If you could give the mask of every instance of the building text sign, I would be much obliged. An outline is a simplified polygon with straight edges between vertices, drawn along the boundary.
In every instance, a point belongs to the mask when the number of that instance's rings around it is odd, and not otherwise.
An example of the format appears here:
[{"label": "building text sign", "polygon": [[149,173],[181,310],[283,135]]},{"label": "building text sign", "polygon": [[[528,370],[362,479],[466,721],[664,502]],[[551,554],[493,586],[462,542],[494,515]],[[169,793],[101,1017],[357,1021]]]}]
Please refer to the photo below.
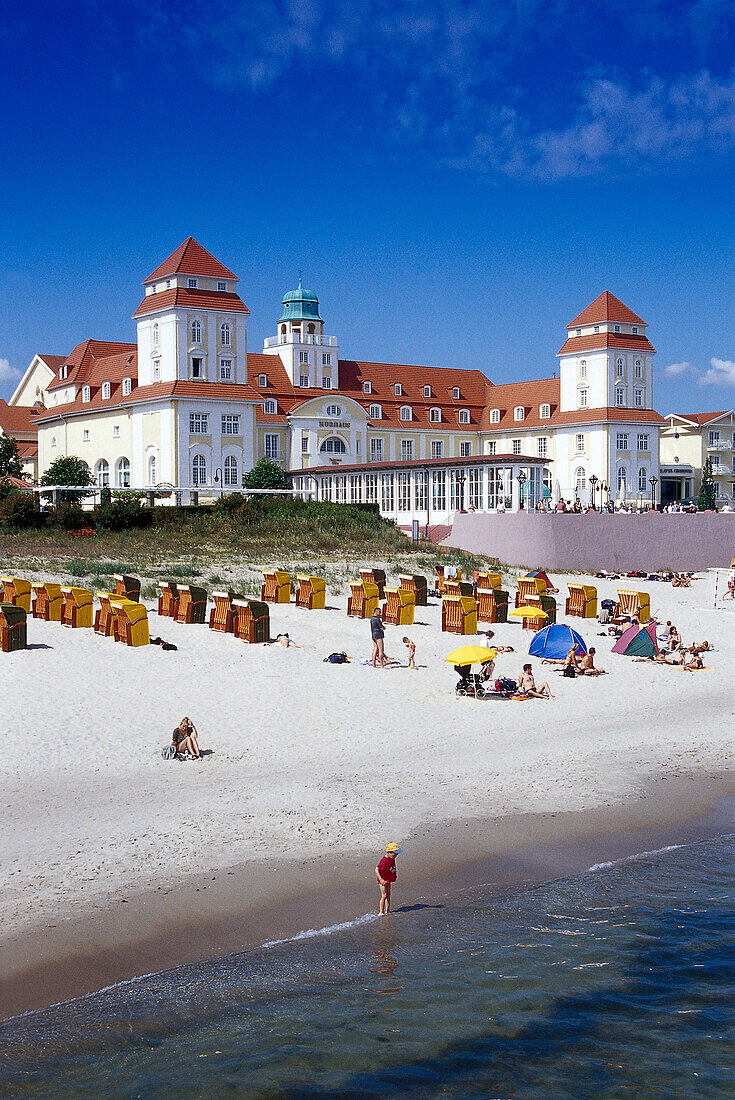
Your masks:
[{"label": "building text sign", "polygon": [[349,428],[349,422],[332,420],[319,420],[319,428]]}]

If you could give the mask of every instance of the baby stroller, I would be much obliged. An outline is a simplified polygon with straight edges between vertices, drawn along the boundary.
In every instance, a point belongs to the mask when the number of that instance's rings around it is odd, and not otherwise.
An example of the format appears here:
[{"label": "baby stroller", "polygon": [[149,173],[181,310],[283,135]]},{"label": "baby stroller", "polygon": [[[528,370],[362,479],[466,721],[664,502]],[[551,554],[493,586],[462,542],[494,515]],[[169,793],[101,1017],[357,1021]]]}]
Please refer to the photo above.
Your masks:
[{"label": "baby stroller", "polygon": [[476,698],[481,698],[486,694],[485,682],[486,678],[483,672],[473,674],[471,671],[471,666],[463,665],[455,665],[454,667],[460,678],[455,686],[455,693],[460,696],[472,696]]}]

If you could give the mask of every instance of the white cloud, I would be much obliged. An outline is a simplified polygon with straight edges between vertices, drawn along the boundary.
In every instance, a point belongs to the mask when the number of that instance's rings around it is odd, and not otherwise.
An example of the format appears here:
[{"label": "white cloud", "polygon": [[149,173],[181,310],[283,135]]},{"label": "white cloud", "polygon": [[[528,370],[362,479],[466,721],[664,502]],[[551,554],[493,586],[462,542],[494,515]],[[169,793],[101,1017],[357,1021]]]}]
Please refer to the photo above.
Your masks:
[{"label": "white cloud", "polygon": [[5,358],[0,358],[0,382],[17,381],[21,376],[21,371],[15,368],[11,367],[9,360]]},{"label": "white cloud", "polygon": [[680,377],[690,373],[695,374],[697,373],[690,362],[682,361],[684,362],[673,363],[665,367],[664,374],[669,377]]},{"label": "white cloud", "polygon": [[710,358],[710,368],[703,373],[699,379],[699,384],[703,386],[708,385],[713,385],[723,387],[735,386],[735,361]]}]

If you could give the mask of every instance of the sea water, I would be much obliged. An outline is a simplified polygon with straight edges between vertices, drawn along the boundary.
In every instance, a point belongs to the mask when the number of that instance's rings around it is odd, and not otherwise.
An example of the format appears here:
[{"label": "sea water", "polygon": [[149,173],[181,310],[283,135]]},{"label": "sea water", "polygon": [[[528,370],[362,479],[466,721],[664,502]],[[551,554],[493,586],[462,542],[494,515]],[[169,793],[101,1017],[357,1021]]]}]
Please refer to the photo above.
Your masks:
[{"label": "sea water", "polygon": [[[483,887],[435,902],[410,904],[382,920],[369,913],[354,921],[209,963],[160,973],[0,1024],[0,1096],[86,1098],[341,1097],[559,1098],[734,1097],[735,1081],[735,837],[727,836],[597,866],[579,876],[509,891]],[[403,875],[409,879],[409,859],[404,854]]]}]

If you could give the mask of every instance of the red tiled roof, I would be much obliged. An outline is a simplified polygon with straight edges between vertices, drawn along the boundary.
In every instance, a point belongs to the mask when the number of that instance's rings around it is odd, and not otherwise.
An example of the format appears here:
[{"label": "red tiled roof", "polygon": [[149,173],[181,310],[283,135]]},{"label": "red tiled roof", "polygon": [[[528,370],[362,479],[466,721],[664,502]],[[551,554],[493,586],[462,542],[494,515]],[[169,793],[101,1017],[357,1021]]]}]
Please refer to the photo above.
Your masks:
[{"label": "red tiled roof", "polygon": [[21,459],[33,458],[38,456],[38,441],[19,441],[17,444],[18,454]]},{"label": "red tiled roof", "polygon": [[603,322],[620,322],[638,324],[646,323],[613,295],[609,291],[605,290],[572,321],[568,324],[568,328]]},{"label": "red tiled roof", "polygon": [[32,434],[36,432],[35,407],[15,405],[11,406],[4,400],[0,398],[0,430],[12,436],[18,432]]},{"label": "red tiled roof", "polygon": [[[53,421],[62,415],[67,416],[72,410],[75,414],[96,412],[163,398],[198,398],[209,401],[245,402],[253,404],[260,403],[262,398],[251,386],[231,383],[185,381],[166,382],[141,386],[137,385],[137,362],[131,363],[129,368],[115,371],[112,362],[103,359],[98,365],[95,377],[90,383],[91,389],[90,402],[81,401],[81,392],[73,402],[43,410],[43,415],[38,417],[39,422]],[[101,385],[103,381],[111,381],[111,398],[105,401],[101,396]],[[131,395],[124,396],[122,392],[122,379],[127,376],[131,377],[132,383]]]},{"label": "red tiled roof", "polygon": [[613,406],[557,413],[552,422],[555,426],[567,424],[590,424],[608,421],[636,424],[657,424],[662,425],[666,423],[666,419],[653,409],[619,407]]},{"label": "red tiled roof", "polygon": [[[306,402],[318,398],[350,398],[358,402],[369,416],[370,404],[381,405],[382,418],[374,421],[375,426],[390,428],[399,427],[406,431],[429,428],[436,431],[458,430],[477,431],[488,391],[493,388],[487,377],[478,370],[415,366],[344,360],[339,360],[339,389],[305,388],[293,386],[278,356],[249,353],[248,358],[248,376],[252,385],[259,390],[263,400],[269,397],[277,400],[278,414],[267,414],[257,409],[258,423],[286,423],[288,416]],[[401,421],[399,411],[403,405],[412,407],[412,421]],[[441,408],[442,421],[437,423],[429,421],[430,408]],[[466,408],[470,414],[470,424],[459,425],[458,411]],[[264,388],[255,385],[259,374],[267,374],[268,385]],[[363,385],[368,380],[371,385],[371,394],[363,393]],[[451,396],[454,386],[459,387],[460,397],[456,400]],[[422,396],[425,384],[431,387],[431,397]],[[395,396],[394,385],[401,383],[401,396]]]},{"label": "red tiled roof", "polygon": [[71,383],[85,381],[92,362],[96,359],[100,359],[120,354],[133,355],[137,353],[137,344],[122,342],[101,341],[89,339],[75,347],[68,357],[61,361],[69,367],[67,378],[59,380],[57,368],[55,380],[47,386],[49,391],[67,386]]},{"label": "red tiled roof", "polygon": [[192,309],[216,309],[226,312],[237,312],[249,315],[249,310],[236,293],[176,287],[145,296],[133,316],[134,319],[159,310],[179,306]]},{"label": "red tiled roof", "polygon": [[607,348],[617,348],[640,351],[655,352],[654,348],[646,336],[635,334],[602,332],[600,333],[568,338],[557,355],[561,355],[570,352],[582,352]]},{"label": "red tiled roof", "polygon": [[143,281],[147,283],[174,274],[182,273],[186,275],[237,279],[237,277],[190,235],[177,249]]},{"label": "red tiled roof", "polygon": [[[548,426],[554,422],[560,399],[560,381],[557,377],[523,382],[504,384],[490,387],[487,397],[487,405],[483,412],[479,429],[485,431],[518,430]],[[550,404],[551,418],[541,418],[539,412],[541,404]],[[523,405],[525,413],[523,421],[514,421],[514,409]],[[491,412],[494,408],[500,410],[500,421],[495,423],[491,422]]]},{"label": "red tiled roof", "polygon": [[39,360],[40,358],[48,367],[56,372],[60,366],[64,363],[66,357],[57,355],[49,355],[38,353],[37,352]]},{"label": "red tiled roof", "polygon": [[728,415],[731,410],[725,410],[725,411],[705,413],[670,414],[696,423],[701,426],[719,418]]}]

